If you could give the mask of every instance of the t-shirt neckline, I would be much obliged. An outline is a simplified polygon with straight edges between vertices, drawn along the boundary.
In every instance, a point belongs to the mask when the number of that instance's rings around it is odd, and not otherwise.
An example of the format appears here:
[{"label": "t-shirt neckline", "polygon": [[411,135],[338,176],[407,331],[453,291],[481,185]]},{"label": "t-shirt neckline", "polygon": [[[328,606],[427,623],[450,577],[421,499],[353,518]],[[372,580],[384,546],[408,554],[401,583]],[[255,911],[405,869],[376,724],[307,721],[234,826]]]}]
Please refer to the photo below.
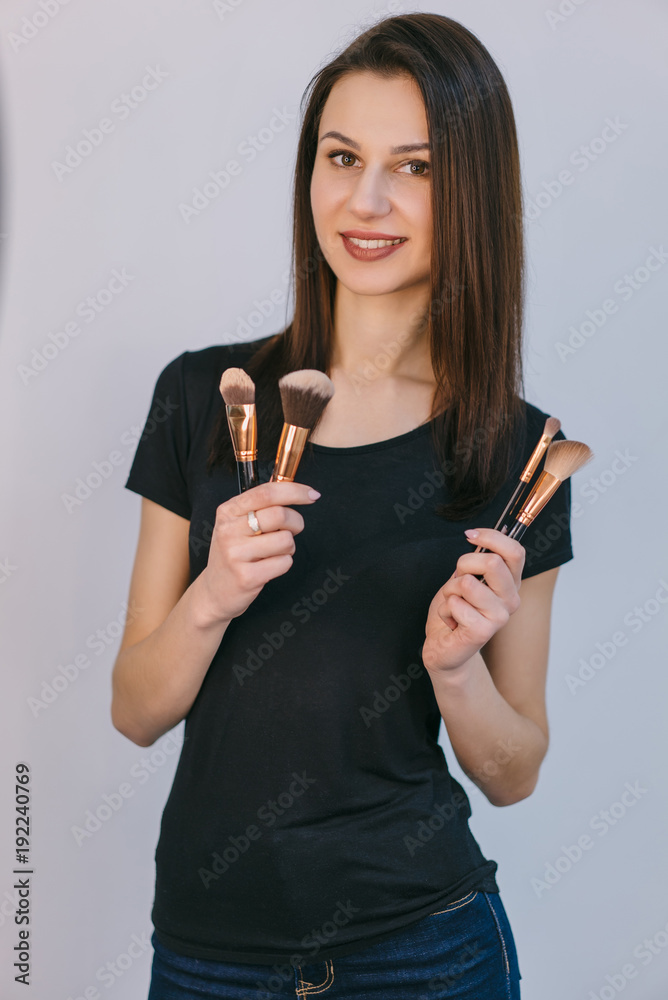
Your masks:
[{"label": "t-shirt neckline", "polygon": [[308,446],[315,452],[333,454],[359,454],[397,447],[425,434],[433,424],[436,418],[432,419],[404,433],[391,438],[356,446],[336,447],[322,445],[315,442],[308,441]]}]

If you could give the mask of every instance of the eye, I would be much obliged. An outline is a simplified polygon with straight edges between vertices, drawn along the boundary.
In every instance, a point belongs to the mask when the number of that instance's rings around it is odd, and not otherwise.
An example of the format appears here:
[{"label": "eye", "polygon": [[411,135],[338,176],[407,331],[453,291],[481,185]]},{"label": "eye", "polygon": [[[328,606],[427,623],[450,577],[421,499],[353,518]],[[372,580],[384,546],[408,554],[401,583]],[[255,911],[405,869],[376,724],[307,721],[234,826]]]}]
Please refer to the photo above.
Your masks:
[{"label": "eye", "polygon": [[[401,171],[406,166],[410,168],[409,172],[416,176],[425,176],[429,173],[430,165],[428,161],[420,160],[412,160],[402,166]],[[418,168],[417,170],[413,170],[414,166]]]},{"label": "eye", "polygon": [[[336,157],[340,156],[346,158],[350,160],[356,160],[357,158],[353,153],[346,151],[334,151],[328,154],[328,158],[332,159],[334,161]],[[337,166],[352,166],[352,163],[338,163]]]}]

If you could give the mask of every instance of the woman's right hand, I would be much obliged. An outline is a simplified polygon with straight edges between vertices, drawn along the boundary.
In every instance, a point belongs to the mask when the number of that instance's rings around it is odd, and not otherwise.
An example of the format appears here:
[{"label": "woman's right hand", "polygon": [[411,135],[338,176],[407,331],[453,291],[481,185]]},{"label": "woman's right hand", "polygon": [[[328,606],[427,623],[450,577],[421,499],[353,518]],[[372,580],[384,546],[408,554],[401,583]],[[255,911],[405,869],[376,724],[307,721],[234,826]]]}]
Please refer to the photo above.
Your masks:
[{"label": "woman's right hand", "polygon": [[[292,556],[295,551],[295,535],[304,529],[304,518],[287,504],[314,503],[317,498],[309,495],[311,488],[301,483],[289,482],[267,482],[254,487],[220,504],[217,508],[207,564],[201,575],[200,585],[205,618],[210,624],[229,620],[242,614],[269,580],[286,573],[292,565]],[[254,534],[247,519],[247,513],[254,510],[263,534]]]}]

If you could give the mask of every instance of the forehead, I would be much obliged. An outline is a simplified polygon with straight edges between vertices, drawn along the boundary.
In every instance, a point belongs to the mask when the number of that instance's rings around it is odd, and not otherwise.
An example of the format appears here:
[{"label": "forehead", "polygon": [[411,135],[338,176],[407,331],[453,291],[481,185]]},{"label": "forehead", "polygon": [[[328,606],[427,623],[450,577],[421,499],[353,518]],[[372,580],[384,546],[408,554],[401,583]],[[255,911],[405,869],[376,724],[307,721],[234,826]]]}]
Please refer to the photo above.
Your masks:
[{"label": "forehead", "polygon": [[319,130],[319,136],[333,128],[361,142],[378,139],[389,144],[428,138],[427,120],[422,96],[415,80],[408,73],[388,78],[369,71],[347,73],[334,84],[323,109]]}]

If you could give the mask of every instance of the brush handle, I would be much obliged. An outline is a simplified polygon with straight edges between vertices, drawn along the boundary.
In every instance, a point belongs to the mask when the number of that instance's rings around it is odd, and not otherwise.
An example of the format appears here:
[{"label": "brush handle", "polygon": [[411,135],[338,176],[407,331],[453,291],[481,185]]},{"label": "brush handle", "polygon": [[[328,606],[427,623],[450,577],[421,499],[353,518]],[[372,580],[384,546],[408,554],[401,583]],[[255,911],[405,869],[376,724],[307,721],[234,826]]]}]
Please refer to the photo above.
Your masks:
[{"label": "brush handle", "polygon": [[509,536],[514,538],[518,540],[524,535],[527,530],[529,526],[516,520],[515,524],[509,533]]},{"label": "brush handle", "polygon": [[259,477],[257,460],[252,460],[248,461],[237,461],[237,469],[239,494],[258,485],[260,481]]},{"label": "brush handle", "polygon": [[520,500],[524,491],[528,488],[528,484],[520,480],[512,495],[495,526],[496,530],[501,530],[507,533],[512,525],[513,521],[511,513],[516,505]]}]

